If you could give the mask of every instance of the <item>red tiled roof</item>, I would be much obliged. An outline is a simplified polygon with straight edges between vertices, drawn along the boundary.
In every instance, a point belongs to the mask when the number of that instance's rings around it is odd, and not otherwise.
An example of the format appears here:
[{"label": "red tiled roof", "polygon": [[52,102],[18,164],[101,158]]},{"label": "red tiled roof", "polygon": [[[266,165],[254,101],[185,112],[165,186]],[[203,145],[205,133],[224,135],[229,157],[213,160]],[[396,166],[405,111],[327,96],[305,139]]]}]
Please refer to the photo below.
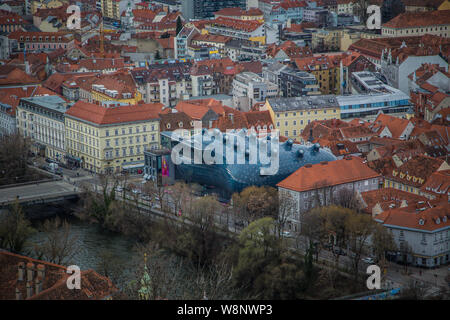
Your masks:
[{"label": "red tiled roof", "polygon": [[340,160],[306,166],[300,168],[284,180],[277,184],[276,186],[300,192],[318,189],[325,187],[340,185],[356,181],[382,177],[381,175],[371,169],[365,164],[363,162],[361,158],[355,157],[347,157],[347,158]]},{"label": "red tiled roof", "polygon": [[388,127],[388,128],[391,133],[393,138],[400,138],[400,136],[404,131],[410,122],[409,121],[409,120],[399,118],[381,113],[377,116],[377,117],[373,122],[373,127],[371,128],[374,128],[378,126],[382,127],[384,126]]},{"label": "red tiled roof", "polygon": [[410,159],[405,162],[397,168],[394,169],[385,176],[389,179],[407,185],[417,187],[421,187],[432,173],[436,172],[441,166],[444,162],[444,160],[434,158],[423,155],[418,155]]},{"label": "red tiled roof", "polygon": [[450,204],[446,203],[432,208],[427,208],[422,211],[417,211],[417,208],[413,207],[398,208],[386,211],[376,216],[375,219],[385,225],[401,227],[425,231],[432,231],[450,226]]},{"label": "red tiled roof", "polygon": [[373,190],[365,192],[360,193],[364,203],[366,205],[365,210],[368,213],[372,213],[372,210],[375,205],[379,204],[384,212],[389,209],[397,208],[403,206],[407,206],[416,204],[421,200],[424,204],[427,200],[427,198],[416,194],[393,188],[380,188],[382,189]]},{"label": "red tiled roof", "polygon": [[154,119],[158,119],[163,106],[161,103],[149,104],[142,104],[125,106],[113,107],[108,108],[103,106],[79,100],[66,112],[66,116],[68,116],[88,121],[100,125],[133,122]]},{"label": "red tiled roof", "polygon": [[422,27],[440,25],[445,25],[450,23],[450,10],[436,10],[438,11],[420,12],[408,12],[402,13],[398,15],[383,25],[383,27],[392,28],[399,28]]},{"label": "red tiled roof", "polygon": [[263,25],[263,23],[253,20],[248,21],[248,20],[244,21],[236,19],[226,18],[223,17],[219,17],[211,21],[207,24],[214,25],[216,25],[224,27],[243,31],[252,32],[254,31]]},{"label": "red tiled roof", "polygon": [[[2,272],[0,272],[0,300],[16,300],[16,288],[21,293],[22,299],[33,300],[94,300],[107,299],[119,291],[113,286],[111,280],[98,274],[94,270],[81,271],[81,290],[72,290],[67,288],[67,280],[70,275],[67,271],[66,267],[16,254],[5,251],[0,251],[0,264],[2,267]],[[36,295],[35,286],[35,282],[32,283],[33,289],[33,295],[28,299],[26,286],[27,272],[27,266],[33,267],[35,269],[44,267],[44,277],[42,280],[42,291]],[[24,280],[18,281],[18,268],[19,264],[24,264],[25,268],[24,273]],[[34,270],[34,280],[37,278],[37,272]]]}]

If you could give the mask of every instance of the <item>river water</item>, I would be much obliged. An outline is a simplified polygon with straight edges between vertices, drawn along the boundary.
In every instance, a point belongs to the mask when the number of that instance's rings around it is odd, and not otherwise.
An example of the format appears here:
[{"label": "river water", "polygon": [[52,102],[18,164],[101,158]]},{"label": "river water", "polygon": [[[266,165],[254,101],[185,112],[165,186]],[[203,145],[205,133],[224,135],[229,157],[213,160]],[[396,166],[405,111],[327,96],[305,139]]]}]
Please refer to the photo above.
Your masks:
[{"label": "river water", "polygon": [[[80,267],[81,270],[93,269],[100,273],[99,266],[101,262],[101,253],[109,252],[114,262],[120,265],[120,269],[124,272],[123,276],[131,277],[130,271],[133,267],[132,263],[135,253],[134,248],[137,243],[134,239],[102,229],[99,225],[86,222],[72,216],[60,215],[60,217],[68,221],[71,227],[71,237],[75,237],[77,246],[77,250],[71,262]],[[33,245],[41,243],[47,238],[45,232],[39,231],[32,235],[29,240],[23,251],[33,257]],[[37,228],[42,221],[32,221],[33,227]]]}]

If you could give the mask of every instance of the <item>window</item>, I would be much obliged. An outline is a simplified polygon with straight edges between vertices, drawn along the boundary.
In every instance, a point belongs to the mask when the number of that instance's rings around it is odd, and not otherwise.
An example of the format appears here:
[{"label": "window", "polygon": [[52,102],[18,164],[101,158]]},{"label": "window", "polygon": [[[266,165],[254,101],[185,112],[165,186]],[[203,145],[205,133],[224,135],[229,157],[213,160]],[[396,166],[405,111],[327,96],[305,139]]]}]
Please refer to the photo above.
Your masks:
[{"label": "window", "polygon": [[117,137],[115,140],[115,146],[118,146],[119,144],[119,140]]},{"label": "window", "polygon": [[122,156],[126,156],[126,148],[122,148]]},{"label": "window", "polygon": [[129,128],[129,134],[132,134],[132,128]]},{"label": "window", "polygon": [[108,138],[106,141],[106,146],[109,147],[110,147],[110,141]]},{"label": "window", "polygon": [[106,130],[106,136],[109,136],[109,130]]}]

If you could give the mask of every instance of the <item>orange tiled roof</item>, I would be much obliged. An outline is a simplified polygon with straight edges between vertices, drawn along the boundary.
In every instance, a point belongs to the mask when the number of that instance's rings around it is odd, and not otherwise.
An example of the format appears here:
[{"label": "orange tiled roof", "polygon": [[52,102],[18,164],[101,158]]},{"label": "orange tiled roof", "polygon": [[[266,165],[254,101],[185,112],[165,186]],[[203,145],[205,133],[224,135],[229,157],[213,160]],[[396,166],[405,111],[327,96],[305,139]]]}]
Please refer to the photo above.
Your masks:
[{"label": "orange tiled roof", "polygon": [[432,194],[439,197],[447,198],[450,191],[450,170],[445,170],[439,171],[433,173],[426,181],[422,186],[420,190],[425,193]]},{"label": "orange tiled roof", "polygon": [[421,187],[430,176],[439,169],[444,162],[444,160],[438,159],[423,155],[417,155],[410,159],[405,162],[397,168],[394,169],[386,176],[391,180],[407,185],[417,187]]},{"label": "orange tiled roof", "polygon": [[380,205],[383,211],[390,209],[397,208],[406,205],[407,206],[416,204],[420,201],[424,203],[427,201],[427,198],[416,194],[393,188],[380,188],[382,189],[373,190],[365,192],[361,192],[360,194],[366,206],[364,210],[368,213],[372,213],[372,209],[376,204]]},{"label": "orange tiled roof", "polygon": [[402,13],[392,19],[383,25],[383,27],[392,28],[402,28],[419,27],[423,27],[439,25],[446,25],[450,24],[450,10],[436,10],[438,11],[420,12],[408,12]]},{"label": "orange tiled roof", "polygon": [[[22,299],[33,300],[94,300],[107,299],[119,291],[113,286],[111,280],[98,274],[94,270],[81,271],[81,290],[70,290],[67,286],[67,279],[71,275],[67,273],[67,268],[63,266],[35,259],[5,251],[0,251],[0,264],[2,268],[0,275],[0,300],[16,300],[16,288],[20,291]],[[35,286],[35,282],[32,283],[33,289],[33,296],[27,298],[26,284],[27,274],[26,270],[27,266],[33,267],[35,269],[44,267],[44,277],[42,280],[42,291],[36,295]],[[19,264],[23,264],[25,268],[23,281],[18,281],[18,268]],[[34,270],[34,279],[37,279],[37,272]]]},{"label": "orange tiled roof", "polygon": [[277,184],[276,186],[300,192],[318,189],[320,188],[339,185],[351,182],[381,177],[381,175],[371,169],[363,162],[361,158],[355,157],[348,157],[344,159],[311,165],[312,166],[304,166],[300,168],[284,180]]},{"label": "orange tiled roof", "polygon": [[416,207],[409,207],[392,209],[384,212],[376,216],[375,220],[387,225],[400,227],[426,231],[432,231],[450,226],[450,203],[442,204],[432,208],[424,206],[424,211],[418,211]]},{"label": "orange tiled roof", "polygon": [[66,113],[66,116],[68,116],[87,121],[96,124],[101,125],[121,123],[132,122],[154,119],[159,119],[159,114],[164,106],[160,103],[150,104],[142,104],[107,108],[100,105],[86,102],[80,100],[73,105]]},{"label": "orange tiled roof", "polygon": [[373,122],[373,127],[371,128],[374,128],[378,126],[382,127],[384,126],[388,127],[388,128],[391,133],[393,138],[400,138],[400,136],[404,131],[410,122],[409,121],[409,120],[399,118],[392,116],[386,114],[380,113],[377,117]]}]

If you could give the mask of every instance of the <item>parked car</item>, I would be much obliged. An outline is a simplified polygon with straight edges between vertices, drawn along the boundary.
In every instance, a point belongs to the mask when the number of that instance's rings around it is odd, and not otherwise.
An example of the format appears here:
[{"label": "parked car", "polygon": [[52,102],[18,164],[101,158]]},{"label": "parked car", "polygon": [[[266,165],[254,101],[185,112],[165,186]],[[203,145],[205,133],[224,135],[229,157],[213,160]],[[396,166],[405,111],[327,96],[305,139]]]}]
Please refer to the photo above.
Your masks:
[{"label": "parked car", "polygon": [[152,198],[150,198],[152,197],[146,194],[142,194],[141,197],[141,199],[147,201],[151,201]]},{"label": "parked car", "polygon": [[142,192],[138,189],[132,189],[132,193],[135,194],[139,194]]},{"label": "parked car", "polygon": [[366,257],[362,259],[362,261],[368,264],[374,264],[375,262],[373,258],[369,257]]},{"label": "parked car", "polygon": [[122,192],[123,190],[124,189],[120,186],[117,186],[115,190],[117,192]]},{"label": "parked car", "polygon": [[287,231],[283,231],[282,234],[283,237],[292,238],[293,237],[291,233]]}]

